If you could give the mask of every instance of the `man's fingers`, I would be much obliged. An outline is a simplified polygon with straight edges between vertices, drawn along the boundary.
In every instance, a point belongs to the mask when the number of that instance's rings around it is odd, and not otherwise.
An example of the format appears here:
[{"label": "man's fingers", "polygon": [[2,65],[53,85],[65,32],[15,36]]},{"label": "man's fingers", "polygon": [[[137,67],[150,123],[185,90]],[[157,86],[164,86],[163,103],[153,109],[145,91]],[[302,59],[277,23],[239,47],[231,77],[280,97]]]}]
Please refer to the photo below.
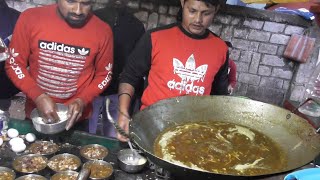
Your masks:
[{"label": "man's fingers", "polygon": [[119,141],[126,142],[128,141],[128,138],[125,137],[118,133],[117,134],[117,138]]},{"label": "man's fingers", "polygon": [[66,130],[69,130],[75,123],[77,119],[78,113],[77,114],[73,113],[70,118],[67,124]]},{"label": "man's fingers", "polygon": [[68,111],[68,113],[70,117],[66,126],[66,130],[69,130],[78,120],[79,119],[81,118],[82,114],[83,113],[81,113],[77,110],[71,109],[70,115]]}]

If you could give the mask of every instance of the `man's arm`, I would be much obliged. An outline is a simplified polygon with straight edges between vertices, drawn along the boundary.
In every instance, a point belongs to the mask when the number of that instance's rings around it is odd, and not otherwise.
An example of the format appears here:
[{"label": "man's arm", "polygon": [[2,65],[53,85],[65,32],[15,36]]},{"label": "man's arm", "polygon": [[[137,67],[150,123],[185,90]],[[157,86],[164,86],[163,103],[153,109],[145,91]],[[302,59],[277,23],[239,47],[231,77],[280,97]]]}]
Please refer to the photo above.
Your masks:
[{"label": "man's arm", "polygon": [[83,100],[85,105],[89,103],[93,100],[93,98],[97,96],[102,92],[104,91],[104,89],[108,87],[111,81],[112,76],[113,60],[113,35],[110,27],[108,26],[105,31],[108,32],[102,37],[102,42],[97,55],[94,62],[95,62],[95,68],[94,77],[91,82],[86,89],[85,89],[78,95],[74,98],[79,98]]},{"label": "man's arm", "polygon": [[[129,131],[129,111],[131,99],[134,94],[136,88],[139,84],[141,78],[145,76],[149,70],[151,66],[151,53],[152,49],[150,33],[145,33],[137,43],[135,48],[132,52],[128,59],[128,62],[120,76],[120,83],[118,92],[119,100],[119,115],[118,120],[119,126],[123,129],[128,133]],[[119,134],[117,136],[120,141],[127,141],[127,139]]]},{"label": "man's arm", "polygon": [[9,59],[6,60],[6,64],[5,66],[6,72],[8,76],[15,85],[18,88],[25,93],[27,97],[31,98],[34,102],[38,96],[45,93],[37,84],[35,80],[31,77],[27,68],[28,64],[28,60],[30,53],[30,47],[31,41],[30,37],[32,29],[32,25],[29,24],[28,19],[28,15],[29,11],[27,10],[21,14],[16,24],[10,45],[9,49],[10,55]]},{"label": "man's arm", "polygon": [[12,40],[9,47],[10,57],[6,61],[5,68],[8,76],[15,85],[19,89],[26,94],[26,96],[34,101],[38,109],[41,113],[44,118],[48,120],[48,122],[54,122],[58,120],[58,116],[56,112],[56,108],[55,104],[49,96],[38,86],[36,82],[31,76],[27,68],[28,64],[28,59],[30,55],[31,49],[30,44],[32,44],[30,36],[32,31],[33,24],[29,24],[32,23],[28,21],[28,16],[30,16],[30,12],[27,10],[21,14],[16,24],[13,35]]},{"label": "man's arm", "polygon": [[95,63],[95,68],[94,76],[87,88],[83,90],[80,94],[75,96],[72,101],[68,105],[68,114],[69,120],[66,126],[66,130],[69,130],[81,117],[85,106],[92,101],[94,97],[98,96],[104,89],[108,87],[111,81],[112,76],[113,56],[113,35],[110,27],[107,25],[104,31],[107,32],[101,37],[102,39],[99,49],[94,61]]},{"label": "man's arm", "polygon": [[228,61],[229,57],[227,52],[226,59],[225,63],[221,66],[221,67],[218,72],[215,76],[212,86],[211,92],[210,95],[227,95],[228,93]]}]

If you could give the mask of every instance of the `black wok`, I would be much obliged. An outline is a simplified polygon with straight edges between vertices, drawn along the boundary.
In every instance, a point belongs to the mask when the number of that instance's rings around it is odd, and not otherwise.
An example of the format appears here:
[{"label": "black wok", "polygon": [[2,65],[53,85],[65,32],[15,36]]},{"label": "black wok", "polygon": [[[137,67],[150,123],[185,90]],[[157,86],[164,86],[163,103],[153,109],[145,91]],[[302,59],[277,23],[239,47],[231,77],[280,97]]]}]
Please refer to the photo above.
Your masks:
[{"label": "black wok", "polygon": [[[225,174],[219,174],[201,171],[190,168],[186,168],[169,162],[155,156],[153,152],[153,144],[158,135],[165,129],[169,127],[188,122],[192,122],[210,120],[229,122],[251,128],[263,133],[273,139],[281,148],[287,156],[288,162],[286,166],[279,170],[275,170],[272,174],[284,172],[298,168],[312,161],[320,153],[320,136],[312,126],[304,119],[282,108],[272,105],[248,99],[226,96],[204,96],[200,97],[190,96],[183,96],[160,101],[154,105],[150,106],[134,115],[130,125],[130,134],[133,138],[134,143],[144,152],[150,160],[179,177],[215,179],[217,178],[226,179],[238,179],[242,177]],[[262,176],[269,174],[260,174]]]}]

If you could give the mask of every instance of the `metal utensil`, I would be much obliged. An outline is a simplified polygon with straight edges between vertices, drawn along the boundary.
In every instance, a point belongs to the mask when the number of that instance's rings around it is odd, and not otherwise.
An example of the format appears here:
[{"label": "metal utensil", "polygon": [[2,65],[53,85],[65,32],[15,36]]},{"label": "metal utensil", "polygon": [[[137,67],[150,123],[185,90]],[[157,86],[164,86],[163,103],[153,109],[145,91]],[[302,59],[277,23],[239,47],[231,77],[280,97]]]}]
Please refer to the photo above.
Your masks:
[{"label": "metal utensil", "polygon": [[87,180],[89,177],[91,172],[90,168],[87,168],[83,167],[77,177],[77,180]]},{"label": "metal utensil", "polygon": [[114,120],[109,111],[110,99],[108,98],[106,98],[106,110],[107,116],[109,121],[121,135],[129,139],[131,138],[130,135],[125,132]]},{"label": "metal utensil", "polygon": [[133,148],[130,140],[129,139],[128,144],[130,148],[133,153],[133,165],[139,164],[138,163],[140,156],[137,151]]}]

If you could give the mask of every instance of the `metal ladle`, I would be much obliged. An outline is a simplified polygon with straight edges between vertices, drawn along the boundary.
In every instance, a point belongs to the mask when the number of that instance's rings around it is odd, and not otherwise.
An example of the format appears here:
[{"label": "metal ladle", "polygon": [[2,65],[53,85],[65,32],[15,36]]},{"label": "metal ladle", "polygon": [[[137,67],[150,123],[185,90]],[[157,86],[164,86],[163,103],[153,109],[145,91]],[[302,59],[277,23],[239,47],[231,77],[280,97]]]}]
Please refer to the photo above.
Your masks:
[{"label": "metal ladle", "polygon": [[[110,99],[108,98],[106,98],[106,109],[107,117],[110,122],[121,135],[124,136],[129,139],[128,142],[128,144],[130,148],[133,153],[133,164],[137,164],[139,160],[140,156],[140,155],[132,146],[131,139],[132,137],[123,130],[114,120],[109,111]],[[130,118],[129,120],[131,120]]]}]

